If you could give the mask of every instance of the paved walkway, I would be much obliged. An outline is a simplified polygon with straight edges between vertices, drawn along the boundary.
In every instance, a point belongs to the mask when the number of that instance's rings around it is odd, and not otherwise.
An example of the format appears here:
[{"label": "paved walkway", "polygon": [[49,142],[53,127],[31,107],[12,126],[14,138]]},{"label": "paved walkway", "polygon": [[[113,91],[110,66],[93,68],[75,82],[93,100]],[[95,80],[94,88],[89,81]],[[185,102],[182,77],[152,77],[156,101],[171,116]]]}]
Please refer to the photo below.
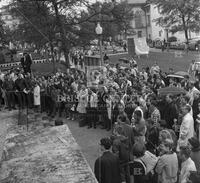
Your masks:
[{"label": "paved walkway", "polygon": [[18,112],[17,110],[15,111],[10,112],[6,110],[2,111],[0,111],[0,120],[1,118],[0,123],[0,159],[1,159],[4,147],[4,143],[6,138],[8,126],[10,125],[12,121],[17,121],[17,116]]},{"label": "paved walkway", "polygon": [[[95,161],[101,154],[100,149],[99,142],[101,138],[110,136],[111,135],[111,131],[107,132],[108,131],[100,129],[97,125],[97,129],[87,129],[87,127],[79,127],[78,122],[79,121],[73,121],[65,119],[67,118],[62,118],[64,122],[64,124],[67,124],[72,134],[76,141],[79,145],[84,155],[92,170],[94,170],[94,165]],[[5,110],[0,112],[1,121],[0,126],[0,157],[2,157],[2,153],[4,148],[4,144],[7,133],[7,128],[8,130],[9,125],[13,124],[13,121],[15,122],[14,124],[17,124],[18,116],[18,110],[14,111],[9,111]],[[47,120],[47,118],[45,114],[43,114],[38,116],[38,119],[42,120],[42,117],[45,117],[44,121],[50,121],[49,125],[50,124],[53,125],[56,118]],[[35,129],[29,125],[29,130]],[[26,128],[26,126],[23,127]]]},{"label": "paved walkway", "polygon": [[87,127],[79,127],[78,122],[76,121],[64,120],[65,122],[68,126],[70,130],[80,147],[92,170],[94,170],[94,165],[95,161],[101,154],[100,149],[99,142],[101,138],[110,136],[111,135],[111,131],[108,132],[97,127],[96,129],[90,128],[92,129],[87,129]]}]

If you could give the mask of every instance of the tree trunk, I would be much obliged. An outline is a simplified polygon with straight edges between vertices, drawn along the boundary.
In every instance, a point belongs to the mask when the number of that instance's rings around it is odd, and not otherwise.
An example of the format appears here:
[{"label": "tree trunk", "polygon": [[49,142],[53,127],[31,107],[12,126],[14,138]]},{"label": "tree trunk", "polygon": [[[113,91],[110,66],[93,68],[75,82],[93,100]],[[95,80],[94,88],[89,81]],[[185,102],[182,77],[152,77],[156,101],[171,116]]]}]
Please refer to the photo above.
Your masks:
[{"label": "tree trunk", "polygon": [[188,33],[188,29],[186,25],[185,17],[183,16],[182,15],[183,27],[185,35],[186,42],[187,46],[189,41]]},{"label": "tree trunk", "polygon": [[53,72],[55,75],[56,71],[55,61],[54,52],[54,48],[51,40],[50,42],[49,42],[52,56],[53,68]]},{"label": "tree trunk", "polygon": [[67,68],[71,67],[70,66],[68,57],[69,51],[69,50],[66,38],[66,34],[65,29],[61,20],[60,17],[58,9],[57,3],[56,1],[52,1],[55,12],[57,22],[58,28],[59,26],[62,42],[62,50],[63,50],[66,63]]}]

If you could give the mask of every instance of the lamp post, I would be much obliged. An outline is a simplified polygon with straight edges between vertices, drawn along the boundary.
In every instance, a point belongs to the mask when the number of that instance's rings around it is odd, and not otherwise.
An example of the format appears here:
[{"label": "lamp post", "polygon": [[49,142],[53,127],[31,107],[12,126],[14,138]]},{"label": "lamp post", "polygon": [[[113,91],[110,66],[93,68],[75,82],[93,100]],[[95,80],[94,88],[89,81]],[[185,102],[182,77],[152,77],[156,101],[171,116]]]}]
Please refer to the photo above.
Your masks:
[{"label": "lamp post", "polygon": [[97,35],[99,36],[99,42],[100,52],[100,56],[101,66],[103,66],[103,61],[102,48],[102,36],[101,38],[103,30],[100,24],[101,23],[97,23],[97,26],[95,30]]}]

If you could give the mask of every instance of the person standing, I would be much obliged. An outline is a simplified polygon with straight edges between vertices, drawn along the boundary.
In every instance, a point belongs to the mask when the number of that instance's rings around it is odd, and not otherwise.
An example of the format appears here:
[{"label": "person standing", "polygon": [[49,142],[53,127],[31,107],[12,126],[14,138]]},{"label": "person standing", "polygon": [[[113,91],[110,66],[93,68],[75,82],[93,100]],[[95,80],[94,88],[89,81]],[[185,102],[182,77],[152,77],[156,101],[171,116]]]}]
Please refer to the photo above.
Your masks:
[{"label": "person standing", "polygon": [[170,94],[169,93],[166,97],[166,104],[165,109],[163,113],[163,118],[167,123],[167,128],[172,129],[174,124],[174,121],[178,119],[178,113],[176,105],[173,101],[173,96]]},{"label": "person standing", "polygon": [[154,122],[154,126],[158,127],[159,124],[158,124],[161,118],[160,112],[156,106],[157,104],[156,100],[154,99],[149,98],[148,100],[147,98],[147,105],[149,109],[149,113],[150,119],[152,119]]},{"label": "person standing", "polygon": [[15,102],[14,87],[14,82],[8,75],[4,77],[6,78],[5,79],[3,85],[4,90],[5,88],[6,96],[8,104],[9,111],[12,111],[10,110],[15,109]]},{"label": "person standing", "polygon": [[192,115],[190,113],[191,107],[188,105],[187,105],[182,108],[183,118],[180,128],[179,138],[178,142],[177,151],[179,151],[179,148],[182,146],[186,146],[188,143],[188,139],[192,138],[193,136],[194,138],[194,121]]},{"label": "person standing", "polygon": [[32,58],[31,58],[30,54],[29,54],[25,52],[24,54],[23,52],[23,57],[21,59],[21,64],[25,73],[31,73]]},{"label": "person standing", "polygon": [[200,143],[198,139],[193,137],[194,138],[192,138],[188,140],[189,142],[189,144],[191,148],[191,159],[194,161],[197,171],[200,172]]},{"label": "person standing", "polygon": [[85,85],[82,85],[80,92],[78,94],[78,102],[77,111],[79,112],[81,120],[79,123],[79,125],[80,127],[85,126],[86,122],[85,120],[86,116],[86,108],[88,103],[87,102],[88,90]]},{"label": "person standing", "polygon": [[112,153],[111,150],[111,145],[112,143],[110,139],[108,138],[102,138],[100,141],[101,150],[103,154],[95,161],[94,170],[95,176],[99,183],[121,183],[120,171],[120,167],[119,158]]},{"label": "person standing", "polygon": [[22,74],[20,73],[18,73],[18,77],[15,81],[15,83],[14,87],[16,91],[17,98],[18,100],[19,108],[24,108],[26,104],[26,94],[24,92],[25,87],[26,89],[26,84]]},{"label": "person standing", "polygon": [[92,128],[93,125],[93,128],[96,128],[97,115],[97,108],[98,98],[96,93],[94,92],[96,91],[89,90],[88,93],[87,102],[88,100],[88,105],[86,109],[87,113],[88,123],[88,128]]},{"label": "person standing", "polygon": [[158,183],[176,183],[177,179],[178,169],[178,159],[177,155],[172,149],[173,145],[173,141],[169,139],[168,139],[161,145],[162,149],[162,153],[159,159],[156,167],[156,171],[158,174]]},{"label": "person standing", "polygon": [[34,105],[36,109],[36,112],[39,112],[40,102],[41,104],[40,99],[40,87],[38,83],[36,82],[35,84],[33,94],[34,92]]},{"label": "person standing", "polygon": [[196,171],[196,167],[194,162],[193,161],[190,157],[191,151],[189,147],[187,146],[182,146],[181,148],[180,146],[180,151],[179,156],[181,160],[182,164],[181,162],[181,170],[179,179],[179,183],[187,183],[187,181],[190,175],[190,172],[193,171],[195,172]]},{"label": "person standing", "polygon": [[188,74],[193,76],[194,78],[195,74],[195,60],[192,60],[191,64],[190,65],[188,70]]}]

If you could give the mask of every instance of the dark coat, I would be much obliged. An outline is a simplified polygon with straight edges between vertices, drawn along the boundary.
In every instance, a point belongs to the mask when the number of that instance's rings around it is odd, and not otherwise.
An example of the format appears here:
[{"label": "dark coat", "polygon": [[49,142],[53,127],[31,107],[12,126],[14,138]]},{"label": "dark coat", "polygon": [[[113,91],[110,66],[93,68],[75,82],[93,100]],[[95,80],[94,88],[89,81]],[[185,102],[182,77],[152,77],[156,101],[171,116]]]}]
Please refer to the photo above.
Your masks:
[{"label": "dark coat", "polygon": [[167,127],[170,129],[172,129],[173,124],[174,126],[174,121],[172,120],[177,119],[178,119],[178,113],[176,105],[172,102],[168,104],[166,104],[166,105],[163,116],[163,118],[167,123]]},{"label": "dark coat", "polygon": [[121,183],[120,172],[120,166],[118,157],[113,154],[110,152],[104,152],[104,154],[96,160],[94,170],[95,175],[99,183]]},{"label": "dark coat", "polygon": [[25,67],[30,67],[32,63],[32,60],[29,54],[28,53],[25,57],[24,64],[27,66]]},{"label": "dark coat", "polygon": [[14,81],[10,80],[5,80],[3,86],[3,88],[7,91],[13,91],[14,89],[14,85],[15,85]]},{"label": "dark coat", "polygon": [[15,89],[19,90],[17,91],[22,91],[26,88],[26,84],[24,79],[23,78],[19,79],[19,77],[15,82]]},{"label": "dark coat", "polygon": [[153,128],[149,129],[146,140],[147,140],[147,142],[146,146],[147,150],[148,150],[152,153],[155,154],[155,151],[158,145],[159,134],[159,130],[155,127],[151,127]]}]

